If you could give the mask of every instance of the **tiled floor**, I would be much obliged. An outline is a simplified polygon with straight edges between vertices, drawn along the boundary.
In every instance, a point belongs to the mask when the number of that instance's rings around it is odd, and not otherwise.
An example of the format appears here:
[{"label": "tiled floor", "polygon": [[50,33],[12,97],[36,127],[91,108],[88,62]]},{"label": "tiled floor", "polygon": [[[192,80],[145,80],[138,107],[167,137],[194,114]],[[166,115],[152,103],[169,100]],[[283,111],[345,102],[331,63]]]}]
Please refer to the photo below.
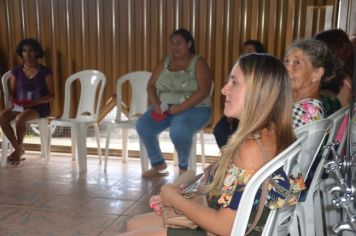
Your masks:
[{"label": "tiled floor", "polygon": [[88,170],[86,174],[79,175],[76,161],[72,161],[70,156],[61,154],[51,154],[51,163],[46,167],[38,153],[25,153],[26,160],[19,166],[15,168],[0,168],[0,236],[24,235],[28,236],[35,235],[48,235],[53,236],[62,235],[101,235],[105,236],[118,235],[125,229],[125,221],[134,215],[149,211],[148,204],[148,198],[153,194],[158,192],[161,185],[172,181],[177,175],[177,169],[169,162],[170,175],[163,178],[153,178],[148,180],[141,178],[141,171],[139,159],[130,159],[125,165],[117,157],[109,160],[107,173],[103,173],[103,165],[100,166],[97,157],[88,157]]}]

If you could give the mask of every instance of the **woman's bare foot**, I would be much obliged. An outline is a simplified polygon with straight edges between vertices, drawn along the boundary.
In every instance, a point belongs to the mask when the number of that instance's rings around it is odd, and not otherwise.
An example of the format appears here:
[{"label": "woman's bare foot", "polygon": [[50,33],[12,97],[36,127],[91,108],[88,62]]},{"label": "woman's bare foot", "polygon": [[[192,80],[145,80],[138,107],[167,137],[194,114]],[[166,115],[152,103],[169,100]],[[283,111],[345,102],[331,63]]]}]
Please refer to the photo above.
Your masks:
[{"label": "woman's bare foot", "polygon": [[9,162],[12,162],[14,159],[14,152],[16,151],[13,151],[7,158],[8,163]]},{"label": "woman's bare foot", "polygon": [[22,145],[20,145],[20,147],[14,151],[11,155],[12,155],[12,158],[11,163],[13,167],[14,167],[18,166],[21,162],[21,161],[25,160],[25,158],[21,158],[24,154],[24,149]]},{"label": "woman's bare foot", "polygon": [[157,166],[153,167],[149,170],[143,173],[142,176],[143,177],[157,177],[166,176],[170,173],[167,171],[163,171],[167,168],[167,164],[165,162]]}]

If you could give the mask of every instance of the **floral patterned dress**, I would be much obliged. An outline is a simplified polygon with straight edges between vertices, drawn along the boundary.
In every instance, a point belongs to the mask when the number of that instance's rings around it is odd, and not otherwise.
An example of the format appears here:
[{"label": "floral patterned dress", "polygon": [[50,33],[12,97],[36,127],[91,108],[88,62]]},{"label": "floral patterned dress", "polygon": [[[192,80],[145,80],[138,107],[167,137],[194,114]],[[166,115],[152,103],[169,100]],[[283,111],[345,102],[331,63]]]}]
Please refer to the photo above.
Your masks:
[{"label": "floral patterned dress", "polygon": [[307,98],[294,103],[293,104],[293,128],[297,128],[313,121],[320,120],[325,117],[324,116],[324,112],[323,108],[322,103],[320,100],[309,98]]}]

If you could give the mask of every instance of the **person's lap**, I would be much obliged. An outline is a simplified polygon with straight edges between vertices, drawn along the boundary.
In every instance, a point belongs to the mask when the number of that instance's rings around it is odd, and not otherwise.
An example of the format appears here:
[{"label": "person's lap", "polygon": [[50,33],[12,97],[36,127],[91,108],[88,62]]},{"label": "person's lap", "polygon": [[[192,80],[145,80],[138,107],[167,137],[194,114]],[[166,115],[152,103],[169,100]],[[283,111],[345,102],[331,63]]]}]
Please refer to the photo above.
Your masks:
[{"label": "person's lap", "polygon": [[162,218],[154,213],[152,212],[151,212],[143,214],[137,215],[130,219],[127,223],[126,229],[126,233],[119,235],[130,236],[140,235],[151,236],[163,236],[167,235],[167,231],[163,225]]},{"label": "person's lap", "polygon": [[163,224],[162,217],[158,216],[153,212],[149,212],[149,213],[140,214],[133,217],[127,222],[127,231],[139,230],[140,229],[145,229],[148,225],[156,227],[163,227]]}]

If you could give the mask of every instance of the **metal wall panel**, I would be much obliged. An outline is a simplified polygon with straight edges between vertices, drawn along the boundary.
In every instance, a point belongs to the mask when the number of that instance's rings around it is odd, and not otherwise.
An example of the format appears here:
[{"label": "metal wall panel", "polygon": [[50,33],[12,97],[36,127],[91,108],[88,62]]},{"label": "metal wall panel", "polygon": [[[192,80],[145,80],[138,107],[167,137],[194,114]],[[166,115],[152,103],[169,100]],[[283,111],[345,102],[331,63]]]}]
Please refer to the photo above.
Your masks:
[{"label": "metal wall panel", "polygon": [[[109,101],[115,93],[115,81],[122,75],[135,70],[152,70],[159,60],[166,55],[170,33],[177,28],[185,27],[193,33],[196,43],[198,53],[204,57],[214,73],[215,87],[213,102],[214,113],[211,123],[215,123],[221,115],[221,89],[234,62],[238,58],[243,41],[247,39],[259,39],[266,47],[268,52],[278,57],[283,57],[285,49],[293,39],[311,36],[326,26],[335,26],[337,9],[337,0],[304,1],[300,0],[0,0],[0,65],[2,73],[20,62],[14,53],[17,42],[22,38],[31,37],[37,38],[45,49],[46,55],[42,62],[48,65],[54,71],[56,98],[52,106],[53,115],[57,116],[61,114],[65,80],[72,73],[85,69],[97,69],[103,71],[108,79],[104,101]],[[332,9],[332,19],[326,19],[326,6]],[[112,102],[105,106],[114,106]]]}]

